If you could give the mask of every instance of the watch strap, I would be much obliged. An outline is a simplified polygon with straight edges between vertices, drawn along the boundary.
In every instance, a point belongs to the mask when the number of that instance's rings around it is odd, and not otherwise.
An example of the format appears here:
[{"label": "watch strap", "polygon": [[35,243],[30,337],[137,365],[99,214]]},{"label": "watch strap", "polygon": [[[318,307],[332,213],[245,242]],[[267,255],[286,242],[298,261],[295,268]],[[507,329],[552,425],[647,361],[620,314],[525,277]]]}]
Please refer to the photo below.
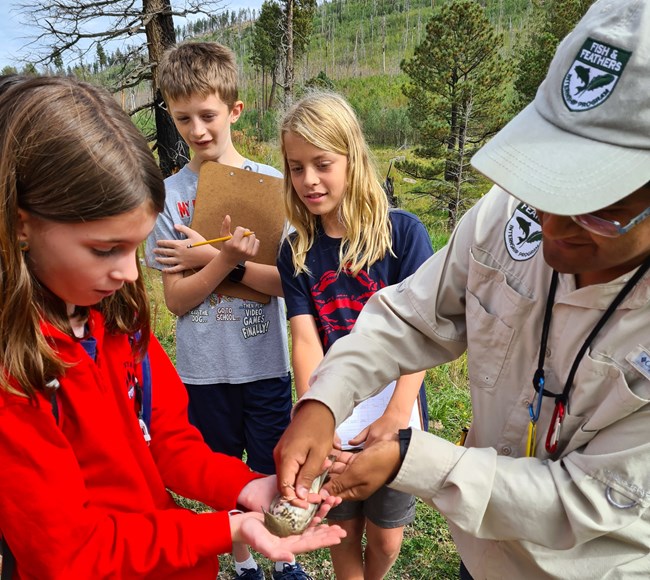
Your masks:
[{"label": "watch strap", "polygon": [[246,267],[244,262],[237,265],[227,276],[228,280],[234,283],[240,283],[244,276],[246,271]]}]

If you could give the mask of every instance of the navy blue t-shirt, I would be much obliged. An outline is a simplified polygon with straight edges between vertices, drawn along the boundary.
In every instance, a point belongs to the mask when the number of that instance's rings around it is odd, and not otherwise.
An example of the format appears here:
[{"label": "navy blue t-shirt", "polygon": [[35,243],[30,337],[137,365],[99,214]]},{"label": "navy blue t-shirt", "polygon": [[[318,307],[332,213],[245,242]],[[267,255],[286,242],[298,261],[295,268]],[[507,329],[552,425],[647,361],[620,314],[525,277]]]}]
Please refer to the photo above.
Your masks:
[{"label": "navy blue t-shirt", "polygon": [[[291,251],[288,240],[283,243],[278,261],[278,267],[281,277],[288,317],[307,314],[314,317],[325,353],[336,340],[350,332],[362,308],[375,292],[389,285],[397,284],[415,272],[433,253],[431,242],[426,228],[415,215],[399,209],[391,209],[388,214],[392,225],[392,248],[395,256],[389,253],[368,269],[362,269],[355,279],[344,270],[337,276],[341,239],[328,237],[320,227],[313,246],[307,254],[306,264],[310,271],[309,275],[304,272],[295,277]],[[426,427],[426,397],[422,387],[421,398]]]}]

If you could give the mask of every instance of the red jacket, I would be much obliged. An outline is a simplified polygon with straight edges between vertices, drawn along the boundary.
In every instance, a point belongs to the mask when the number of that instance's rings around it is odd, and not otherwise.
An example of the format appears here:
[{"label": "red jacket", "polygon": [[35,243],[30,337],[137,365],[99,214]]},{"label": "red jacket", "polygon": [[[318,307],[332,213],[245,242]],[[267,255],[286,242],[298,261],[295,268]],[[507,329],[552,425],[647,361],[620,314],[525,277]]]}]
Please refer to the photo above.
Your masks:
[{"label": "red jacket", "polygon": [[166,489],[203,502],[218,510],[232,509],[243,486],[257,477],[239,460],[211,452],[198,431],[187,422],[187,394],[170,360],[153,336],[149,350],[152,382],[151,445],[144,442],[135,411],[135,401],[129,397],[134,368],[128,337],[106,333],[101,315],[92,311],[90,324],[97,343],[97,359],[94,363],[79,343],[46,324],[42,331],[51,338],[63,361],[73,364],[60,379],[58,394],[60,420],[57,426],[49,398],[39,393],[35,402],[0,390],[0,529],[16,559],[16,577],[45,579],[54,578],[204,578],[214,580],[218,572],[218,555],[232,550],[227,511],[199,514],[178,507]]}]

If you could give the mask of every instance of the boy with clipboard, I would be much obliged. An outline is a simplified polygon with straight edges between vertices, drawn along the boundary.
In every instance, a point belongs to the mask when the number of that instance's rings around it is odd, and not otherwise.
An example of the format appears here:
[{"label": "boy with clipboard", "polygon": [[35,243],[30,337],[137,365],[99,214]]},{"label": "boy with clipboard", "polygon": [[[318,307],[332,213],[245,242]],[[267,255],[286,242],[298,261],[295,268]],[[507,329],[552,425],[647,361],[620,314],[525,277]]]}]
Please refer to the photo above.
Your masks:
[{"label": "boy with clipboard", "polygon": [[[244,107],[237,94],[237,70],[232,50],[217,43],[182,43],[166,52],[159,65],[161,90],[178,131],[194,152],[191,161],[176,174],[165,180],[167,198],[164,210],[147,242],[147,261],[150,266],[161,270],[166,304],[178,317],[176,331],[177,369],[188,391],[190,419],[213,450],[240,457],[246,452],[248,466],[261,473],[274,473],[273,448],[289,422],[292,402],[286,325],[280,280],[276,266],[253,262],[267,240],[258,238],[247,224],[233,224],[229,214],[217,224],[217,235],[231,238],[214,246],[209,244],[191,248],[206,238],[192,228],[201,166],[206,160],[237,170],[247,170],[264,179],[282,177],[274,168],[245,159],[233,146],[230,128],[238,119]],[[243,544],[233,546],[237,577],[259,579],[265,576]],[[261,302],[222,293],[217,287],[224,281],[256,292]],[[286,571],[292,573],[292,578],[307,577],[298,564],[278,562],[273,577],[281,579]],[[243,202],[251,193],[242,189],[240,193]]]}]

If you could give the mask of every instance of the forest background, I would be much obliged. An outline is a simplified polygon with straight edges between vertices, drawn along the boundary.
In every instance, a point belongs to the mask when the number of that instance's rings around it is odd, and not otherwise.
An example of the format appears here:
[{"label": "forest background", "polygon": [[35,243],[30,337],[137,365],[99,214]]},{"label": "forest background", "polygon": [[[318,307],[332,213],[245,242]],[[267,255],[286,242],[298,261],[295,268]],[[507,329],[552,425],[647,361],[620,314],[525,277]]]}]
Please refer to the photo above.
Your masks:
[{"label": "forest background", "polygon": [[[533,98],[558,44],[593,2],[579,0],[334,0],[266,0],[260,10],[217,11],[167,32],[167,43],[186,39],[215,40],[232,48],[238,58],[241,98],[247,106],[233,133],[236,148],[246,156],[282,169],[277,138],[277,122],[286,106],[311,86],[334,90],[346,95],[360,118],[391,203],[415,213],[427,227],[436,250],[443,246],[457,220],[491,185],[468,165],[473,153]],[[155,147],[160,137],[160,100],[156,101],[155,57],[133,44],[110,52],[103,40],[115,34],[109,29],[78,56],[77,61],[64,67],[64,46],[72,36],[62,35],[51,43],[50,49],[22,67],[4,67],[1,74],[22,73],[69,74],[109,88]],[[441,579],[458,577],[459,559],[445,521],[436,510],[418,500],[416,521],[406,529],[402,551],[388,579]],[[465,357],[427,372],[426,382],[430,417],[429,430],[453,442],[472,419]],[[147,271],[156,334],[174,360],[174,318],[166,309],[157,272]],[[326,549],[302,556],[301,561],[316,580],[334,578]],[[149,21],[148,10],[167,10],[170,0],[142,0],[140,20]],[[22,0],[23,10],[36,16],[39,10],[50,10],[52,5],[44,0]],[[75,9],[95,6],[90,0],[62,0],[55,5]],[[179,497],[178,501],[189,509],[204,510],[203,506]],[[176,147],[181,165],[189,153],[182,145]],[[229,556],[223,556],[223,570],[230,570]],[[271,562],[265,561],[266,574],[270,577]],[[108,0],[120,7],[122,0]]]}]

